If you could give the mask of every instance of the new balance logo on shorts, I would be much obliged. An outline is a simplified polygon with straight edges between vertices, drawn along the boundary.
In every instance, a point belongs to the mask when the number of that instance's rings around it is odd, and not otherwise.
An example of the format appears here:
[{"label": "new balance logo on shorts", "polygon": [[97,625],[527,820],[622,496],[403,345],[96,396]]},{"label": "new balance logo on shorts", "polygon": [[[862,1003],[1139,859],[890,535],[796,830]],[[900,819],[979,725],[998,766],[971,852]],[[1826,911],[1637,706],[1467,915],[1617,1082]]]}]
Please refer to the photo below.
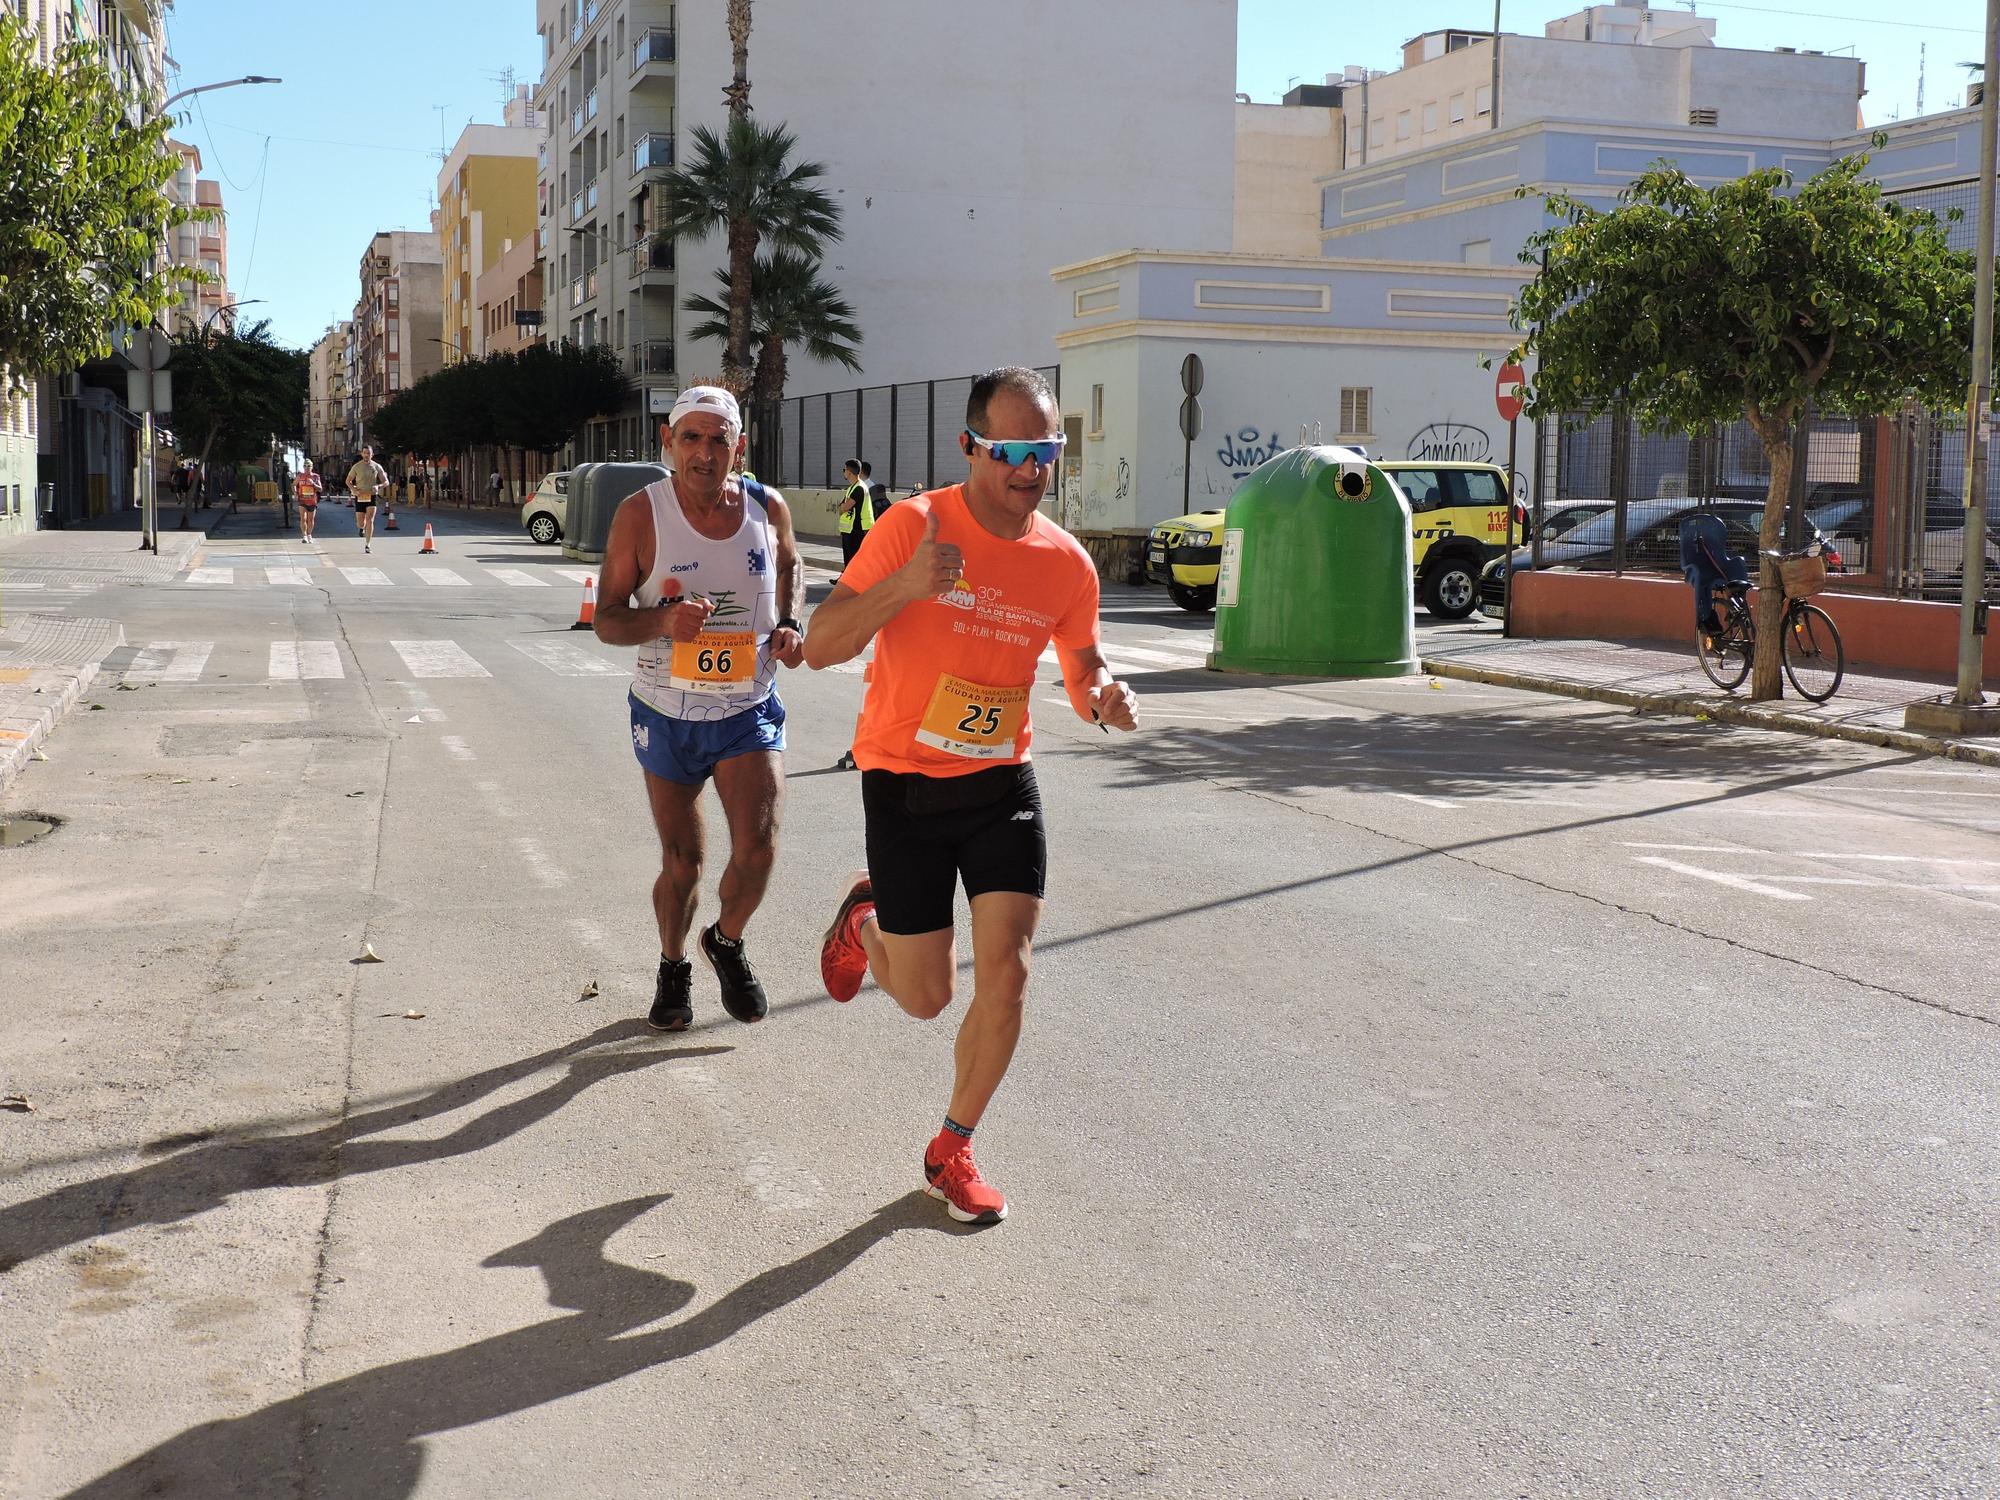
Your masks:
[{"label": "new balance logo on shorts", "polygon": [[1023,810],[1017,812],[1011,816],[1011,821],[1033,821],[1036,813],[1032,810]]},{"label": "new balance logo on shorts", "polygon": [[648,725],[634,725],[632,731],[635,747],[642,749],[650,749],[650,730]]}]

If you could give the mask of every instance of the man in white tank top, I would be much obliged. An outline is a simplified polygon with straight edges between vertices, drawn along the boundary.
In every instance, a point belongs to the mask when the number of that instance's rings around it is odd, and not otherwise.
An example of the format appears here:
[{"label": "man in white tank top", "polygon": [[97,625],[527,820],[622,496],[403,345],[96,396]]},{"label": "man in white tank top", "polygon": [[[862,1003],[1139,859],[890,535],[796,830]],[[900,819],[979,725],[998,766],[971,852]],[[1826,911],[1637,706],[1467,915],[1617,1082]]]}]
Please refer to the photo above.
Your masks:
[{"label": "man in white tank top", "polygon": [[691,1022],[691,964],[686,953],[705,848],[699,794],[712,778],[731,834],[731,855],[720,882],[718,920],[702,930],[695,944],[718,978],[724,1008],[738,1021],[755,1022],[767,1014],[767,998],[744,953],[744,929],[762,899],[773,866],[783,787],[784,711],[775,690],[776,665],[795,667],[803,661],[804,583],[788,508],[778,492],[730,473],[743,439],[735,397],[719,387],[695,386],[681,392],[666,423],[670,476],[623,500],[608,535],[594,629],[604,642],[640,648],[630,700],[633,741],[662,848],[662,869],[652,892],[662,956],[650,1024],[659,1030],[682,1030]]}]

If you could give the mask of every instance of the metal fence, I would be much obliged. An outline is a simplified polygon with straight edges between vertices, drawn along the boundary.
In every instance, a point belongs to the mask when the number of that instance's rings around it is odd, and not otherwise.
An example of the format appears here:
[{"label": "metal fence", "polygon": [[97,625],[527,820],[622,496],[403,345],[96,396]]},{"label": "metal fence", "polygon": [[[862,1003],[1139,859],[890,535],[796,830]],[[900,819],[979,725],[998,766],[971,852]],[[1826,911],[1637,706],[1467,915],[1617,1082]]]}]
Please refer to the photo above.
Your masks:
[{"label": "metal fence", "polygon": [[[1722,426],[1694,437],[1644,434],[1630,418],[1605,416],[1588,423],[1545,423],[1539,436],[1541,464],[1530,537],[1535,566],[1678,574],[1679,521],[1700,510],[1719,514],[1730,531],[1733,549],[1753,557],[1771,476],[1761,442],[1746,422]],[[1832,587],[1893,597],[1956,600],[1962,587],[1966,434],[1963,414],[1911,410],[1892,418],[1819,417],[1811,423],[1787,502],[1785,545],[1796,547],[1815,532],[1832,541],[1843,567]],[[1985,594],[1990,601],[2000,594],[2000,465],[1989,469],[1986,497]]]},{"label": "metal fence", "polygon": [[[850,457],[870,462],[873,479],[895,492],[934,488],[962,477],[965,463],[957,442],[974,376],[834,391],[753,407],[750,414],[750,465],[758,475],[781,488],[837,488],[844,464]],[[1059,391],[1059,370],[1044,366],[1038,370]]]}]

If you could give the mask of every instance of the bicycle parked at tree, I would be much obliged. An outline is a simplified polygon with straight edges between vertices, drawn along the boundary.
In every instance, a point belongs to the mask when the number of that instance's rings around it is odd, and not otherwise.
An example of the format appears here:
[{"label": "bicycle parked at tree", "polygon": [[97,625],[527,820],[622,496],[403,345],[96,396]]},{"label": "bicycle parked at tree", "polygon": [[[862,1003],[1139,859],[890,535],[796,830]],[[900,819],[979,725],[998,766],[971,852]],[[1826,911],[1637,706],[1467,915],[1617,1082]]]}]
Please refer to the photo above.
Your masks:
[{"label": "bicycle parked at tree", "polygon": [[[1681,537],[1683,570],[1696,592],[1696,639],[1698,658],[1705,675],[1721,689],[1733,692],[1749,674],[1755,658],[1757,635],[1755,618],[1746,596],[1754,585],[1743,559],[1723,549],[1724,529],[1711,517],[1702,516],[1684,523]],[[1807,598],[1825,589],[1828,571],[1827,545],[1817,537],[1798,552],[1766,554],[1775,560],[1783,593],[1781,662],[1786,676],[1801,697],[1822,704],[1836,693],[1844,674],[1844,649],[1833,618]]]}]

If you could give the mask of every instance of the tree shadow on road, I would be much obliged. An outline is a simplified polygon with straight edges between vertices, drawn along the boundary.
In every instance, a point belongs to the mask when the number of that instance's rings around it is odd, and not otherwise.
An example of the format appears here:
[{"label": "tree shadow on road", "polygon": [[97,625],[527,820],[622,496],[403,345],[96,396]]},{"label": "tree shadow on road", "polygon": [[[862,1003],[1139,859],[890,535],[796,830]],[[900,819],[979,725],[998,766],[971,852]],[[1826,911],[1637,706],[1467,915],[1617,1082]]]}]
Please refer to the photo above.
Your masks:
[{"label": "tree shadow on road", "polygon": [[415,1492],[424,1465],[422,1438],[531,1409],[715,1347],[757,1321],[814,1292],[894,1233],[912,1228],[951,1234],[977,1233],[946,1220],[920,1190],[910,1192],[811,1253],[753,1276],[692,1316],[651,1333],[634,1332],[687,1307],[697,1291],[691,1283],[608,1260],[604,1249],[611,1236],[668,1197],[656,1194],[598,1207],[566,1218],[481,1262],[486,1267],[535,1267],[546,1277],[550,1303],[571,1313],[453,1349],[363,1371],[239,1417],[194,1427],[71,1492],[71,1500],[128,1500],[161,1495],[216,1497],[306,1493],[332,1500],[401,1500]]},{"label": "tree shadow on road", "polygon": [[[593,1046],[649,1034],[641,1021],[625,1018],[558,1047],[456,1080],[420,1098],[351,1116],[303,1133],[213,1139],[170,1138],[143,1148],[149,1154],[172,1153],[144,1166],[73,1183],[0,1210],[0,1273],[61,1248],[137,1225],[175,1222],[220,1207],[238,1193],[267,1188],[313,1185],[359,1174],[428,1163],[484,1149],[543,1121],[594,1083],[671,1060],[717,1055],[734,1049],[722,1045],[584,1054]],[[566,1069],[535,1092],[497,1106],[432,1140],[378,1140],[361,1139],[462,1109],[520,1080],[567,1062]]]}]

